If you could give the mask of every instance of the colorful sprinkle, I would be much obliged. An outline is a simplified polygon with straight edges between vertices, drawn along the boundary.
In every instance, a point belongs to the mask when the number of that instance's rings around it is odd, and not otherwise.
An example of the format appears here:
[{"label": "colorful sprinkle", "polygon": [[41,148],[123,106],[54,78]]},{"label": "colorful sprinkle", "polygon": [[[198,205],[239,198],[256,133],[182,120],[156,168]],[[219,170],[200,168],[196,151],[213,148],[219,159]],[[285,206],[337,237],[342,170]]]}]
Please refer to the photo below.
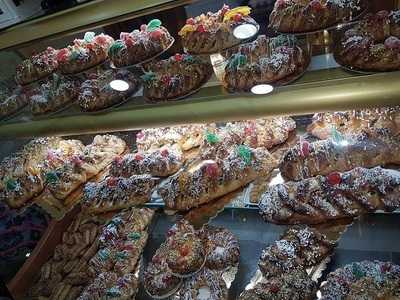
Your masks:
[{"label": "colorful sprinkle", "polygon": [[46,175],[46,182],[47,182],[51,184],[57,183],[59,181],[59,177],[57,173],[55,172],[48,172]]},{"label": "colorful sprinkle", "polygon": [[206,135],[206,139],[209,144],[215,144],[219,142],[219,139],[217,135],[213,133],[207,132]]},{"label": "colorful sprinkle", "polygon": [[238,154],[248,166],[249,165],[251,164],[252,157],[252,153],[249,147],[248,147],[244,145],[241,145],[237,147]]},{"label": "colorful sprinkle", "polygon": [[327,176],[327,180],[330,185],[335,185],[340,184],[342,179],[341,180],[341,176],[340,173],[336,172],[334,172],[332,173]]},{"label": "colorful sprinkle", "polygon": [[103,261],[105,261],[109,259],[110,257],[110,250],[106,249],[101,249],[98,253],[99,258]]}]

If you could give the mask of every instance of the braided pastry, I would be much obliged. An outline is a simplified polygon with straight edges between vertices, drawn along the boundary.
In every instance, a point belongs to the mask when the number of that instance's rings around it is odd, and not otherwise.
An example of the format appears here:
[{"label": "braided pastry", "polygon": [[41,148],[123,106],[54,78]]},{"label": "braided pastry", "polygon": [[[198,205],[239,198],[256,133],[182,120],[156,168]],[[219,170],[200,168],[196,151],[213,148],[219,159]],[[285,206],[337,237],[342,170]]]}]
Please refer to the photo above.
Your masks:
[{"label": "braided pastry", "polygon": [[269,18],[269,23],[272,28],[280,32],[291,33],[295,33],[311,31],[324,29],[347,19],[351,19],[352,16],[360,13],[365,5],[362,0],[277,0],[273,10]]},{"label": "braided pastry", "polygon": [[59,69],[62,74],[72,74],[81,72],[103,62],[107,59],[107,53],[109,46],[115,41],[112,37],[102,34],[96,36],[94,32],[86,32],[83,39],[78,39],[74,40],[73,44],[58,51],[57,58]]},{"label": "braided pastry", "polygon": [[369,14],[359,23],[354,27],[346,31],[339,43],[336,56],[342,65],[356,68],[361,70],[380,71],[392,71],[400,69],[400,10],[390,12],[386,11],[381,11],[375,14]]},{"label": "braided pastry", "polygon": [[144,24],[140,26],[140,30],[135,30],[129,33],[125,32],[120,32],[120,39],[115,41],[110,47],[108,53],[108,54],[115,67],[120,67],[138,64],[160,54],[165,50],[169,48],[171,44],[174,40],[166,28],[161,26],[161,20],[155,19],[150,21],[148,25]]},{"label": "braided pastry", "polygon": [[118,177],[107,177],[106,179],[99,183],[90,182],[85,185],[83,195],[84,206],[88,213],[97,214],[112,211],[119,210],[141,204],[143,204],[150,200],[152,190],[158,181],[149,174],[145,174],[143,175],[134,175],[128,178]]},{"label": "braided pastry", "polygon": [[378,138],[365,133],[356,136],[334,141],[333,139],[318,141],[311,143],[304,141],[287,151],[282,160],[279,167],[282,175],[285,179],[297,181],[318,175],[328,175],[335,171],[341,172],[350,170],[358,166],[361,167],[369,168],[381,165],[392,164],[400,164],[400,138],[380,134],[382,135]]},{"label": "braided pastry", "polygon": [[142,78],[144,82],[144,96],[148,99],[154,101],[165,101],[186,96],[199,88],[206,83],[211,76],[213,72],[211,64],[203,59],[186,54],[177,54],[168,59],[152,63],[146,68],[146,71]]},{"label": "braided pastry", "polygon": [[12,90],[5,89],[0,91],[0,120],[11,115],[22,109],[24,107],[29,103],[29,98],[30,90],[27,88],[17,87]]},{"label": "braided pastry", "polygon": [[400,106],[393,106],[395,107],[390,107],[367,109],[355,110],[339,112],[325,113],[318,113],[313,116],[312,123],[307,127],[307,131],[311,134],[321,139],[326,139],[331,136],[334,131],[331,129],[333,128],[343,135],[357,134],[361,130],[373,133],[376,132],[388,131],[391,135],[398,135],[400,132]]},{"label": "braided pastry", "polygon": [[240,294],[239,300],[289,300],[314,300],[317,288],[316,283],[307,275],[306,271],[300,268],[292,270],[288,273],[268,279],[256,284],[253,289],[246,290]]},{"label": "braided pastry", "polygon": [[327,278],[327,282],[321,286],[321,300],[333,300],[337,299],[350,300],[379,299],[400,299],[400,266],[394,264],[390,262],[370,261],[362,261],[353,263],[345,266],[329,274]]},{"label": "braided pastry", "polygon": [[287,230],[280,239],[269,246],[262,252],[259,263],[259,267],[264,277],[268,279],[271,277],[281,276],[283,274],[289,274],[298,269],[304,270],[308,268],[316,266],[324,259],[330,255],[334,248],[335,244],[330,241],[316,230],[308,227],[294,227]]},{"label": "braided pastry", "polygon": [[233,35],[233,30],[238,26],[244,24],[252,24],[257,27],[256,21],[249,16],[251,8],[246,6],[230,9],[228,5],[224,5],[221,10],[215,13],[208,12],[206,15],[203,14],[194,18],[191,18],[186,21],[186,25],[178,32],[182,39],[182,44],[186,51],[193,54],[208,54],[217,53],[242,42]]},{"label": "braided pastry", "polygon": [[188,166],[169,178],[160,188],[159,192],[165,203],[167,208],[177,210],[186,210],[211,201],[237,189],[244,186],[259,177],[267,176],[276,167],[277,163],[270,153],[266,150],[261,148],[253,149],[243,145],[231,149],[230,153],[225,159],[205,160],[197,161]]},{"label": "braided pastry", "polygon": [[66,78],[61,77],[56,74],[53,74],[52,78],[35,89],[29,99],[31,108],[32,115],[39,115],[52,112],[59,110],[69,104],[74,102],[78,96],[78,86],[76,81],[70,80]]},{"label": "braided pastry", "polygon": [[128,154],[122,157],[117,157],[113,162],[111,166],[110,173],[112,176],[121,177],[129,177],[133,175],[146,174],[150,174],[153,176],[162,177],[166,177],[175,173],[181,168],[183,161],[182,153],[178,150],[172,147],[164,147],[161,149],[144,152],[138,152],[134,154]]},{"label": "braided pastry", "polygon": [[[79,105],[82,111],[95,111],[107,108],[120,103],[137,90],[139,83],[135,76],[130,72],[126,70],[106,70],[91,74],[89,79],[83,82],[80,88],[80,92],[78,100]],[[112,88],[110,84],[113,80],[122,80],[128,83],[128,89],[123,91],[119,91]]]},{"label": "braided pastry", "polygon": [[266,36],[262,35],[257,38],[254,42],[240,46],[239,50],[228,59],[223,79],[223,85],[230,91],[249,91],[253,87],[260,84],[268,84],[276,82],[299,75],[307,68],[309,61],[308,54],[293,42],[284,38],[275,38],[270,41]]},{"label": "braided pastry", "polygon": [[315,224],[346,217],[355,217],[370,212],[381,210],[388,212],[392,211],[400,207],[400,172],[392,170],[377,167],[372,169],[358,168],[342,173],[335,172],[325,176],[320,176],[314,177],[297,182],[289,182],[273,186],[262,195],[259,204],[260,213],[265,220],[279,224],[296,224],[300,223],[309,224]]},{"label": "braided pastry", "polygon": [[16,68],[16,72],[15,79],[18,84],[25,85],[43,78],[48,76],[53,73],[57,69],[58,65],[56,57],[58,51],[50,47],[47,48],[47,49],[25,60],[20,64]]},{"label": "braided pastry", "polygon": [[183,151],[187,151],[200,146],[203,137],[203,133],[208,130],[214,130],[216,124],[193,124],[189,125],[181,125],[168,127],[145,129],[137,133],[136,138],[136,143],[139,151],[145,151],[157,149],[169,145],[177,145]]}]

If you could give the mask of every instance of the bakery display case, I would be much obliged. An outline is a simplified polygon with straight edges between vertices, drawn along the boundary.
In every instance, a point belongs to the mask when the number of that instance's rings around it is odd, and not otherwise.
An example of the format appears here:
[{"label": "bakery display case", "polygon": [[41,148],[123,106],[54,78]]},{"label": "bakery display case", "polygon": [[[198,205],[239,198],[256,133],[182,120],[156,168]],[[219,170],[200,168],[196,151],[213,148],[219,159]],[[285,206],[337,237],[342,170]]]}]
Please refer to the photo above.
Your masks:
[{"label": "bakery display case", "polygon": [[7,287],[0,295],[16,299],[325,299],[400,299],[400,244],[395,237],[399,234],[400,150],[400,89],[398,84],[400,55],[400,7],[398,1],[329,0],[223,1],[100,1],[94,0],[70,9],[14,26],[0,32],[1,90],[0,109],[0,280]]}]

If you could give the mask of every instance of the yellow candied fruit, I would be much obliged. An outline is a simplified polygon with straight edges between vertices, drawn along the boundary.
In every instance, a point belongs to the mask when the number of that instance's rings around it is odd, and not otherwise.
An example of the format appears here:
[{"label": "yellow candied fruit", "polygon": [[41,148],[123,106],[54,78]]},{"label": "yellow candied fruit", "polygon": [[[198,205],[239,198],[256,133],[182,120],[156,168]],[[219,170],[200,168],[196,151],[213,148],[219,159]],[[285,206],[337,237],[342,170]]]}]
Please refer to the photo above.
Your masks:
[{"label": "yellow candied fruit", "polygon": [[185,36],[187,33],[192,32],[196,30],[194,26],[189,24],[186,24],[179,32],[178,34],[181,36]]},{"label": "yellow candied fruit", "polygon": [[251,8],[247,6],[241,6],[232,9],[225,13],[223,21],[225,21],[224,22],[232,19],[236,14],[240,14],[243,16],[247,16],[250,14],[251,10]]}]

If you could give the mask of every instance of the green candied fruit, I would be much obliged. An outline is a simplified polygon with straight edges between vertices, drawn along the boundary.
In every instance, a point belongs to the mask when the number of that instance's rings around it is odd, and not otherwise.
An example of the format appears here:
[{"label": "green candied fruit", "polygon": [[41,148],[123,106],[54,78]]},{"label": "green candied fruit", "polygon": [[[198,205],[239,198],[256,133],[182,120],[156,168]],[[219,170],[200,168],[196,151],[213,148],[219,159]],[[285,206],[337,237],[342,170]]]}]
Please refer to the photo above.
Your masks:
[{"label": "green candied fruit", "polygon": [[271,40],[272,44],[272,47],[275,48],[282,46],[293,46],[297,43],[297,39],[295,36],[287,35],[279,35]]},{"label": "green candied fruit", "polygon": [[9,191],[15,191],[17,188],[18,183],[16,183],[18,182],[14,179],[11,178],[6,181],[6,189]]},{"label": "green candied fruit", "polygon": [[229,62],[228,67],[232,69],[237,69],[237,68],[246,64],[247,60],[246,56],[242,54],[238,53],[236,54],[235,54],[231,57]]},{"label": "green candied fruit", "polygon": [[59,178],[56,172],[48,172],[46,175],[46,180],[47,182],[52,184],[53,182],[53,184],[59,181]]},{"label": "green candied fruit", "polygon": [[154,19],[150,21],[147,26],[147,30],[150,31],[154,31],[160,27],[162,23],[159,19]]},{"label": "green candied fruit", "polygon": [[132,240],[139,240],[141,238],[141,234],[138,232],[133,232],[128,234],[128,238]]},{"label": "green candied fruit", "polygon": [[354,263],[356,264],[353,264],[352,268],[352,272],[354,276],[358,279],[359,279],[365,276],[366,275],[365,273],[358,264]]},{"label": "green candied fruit", "polygon": [[121,251],[116,253],[116,258],[119,260],[124,260],[128,257],[128,253],[124,251]]},{"label": "green candied fruit", "polygon": [[156,74],[154,72],[150,71],[151,72],[145,72],[145,74],[141,76],[141,79],[146,82],[150,82],[155,80],[156,78]]},{"label": "green candied fruit", "polygon": [[185,55],[183,59],[184,62],[190,63],[194,63],[194,61],[195,61],[193,56],[191,55]]},{"label": "green candied fruit", "polygon": [[106,293],[108,297],[120,297],[122,294],[118,287],[112,287],[108,289]]},{"label": "green candied fruit", "polygon": [[252,157],[252,153],[249,147],[248,147],[244,145],[240,145],[237,150],[239,155],[247,165],[250,165],[251,163]]},{"label": "green candied fruit", "polygon": [[206,138],[207,142],[211,144],[215,144],[219,142],[219,139],[217,135],[213,133],[209,132],[206,133]]},{"label": "green candied fruit", "polygon": [[98,252],[99,258],[103,261],[105,261],[109,259],[110,257],[110,251],[107,249],[103,249]]},{"label": "green candied fruit", "polygon": [[92,42],[95,36],[95,33],[93,32],[86,32],[84,36],[84,41],[88,43]]},{"label": "green candied fruit", "polygon": [[123,41],[121,40],[117,40],[110,46],[109,50],[109,54],[110,56],[114,56],[118,54],[125,46]]},{"label": "green candied fruit", "polygon": [[331,135],[332,139],[336,144],[340,144],[344,139],[343,135],[337,130],[335,126],[332,126],[331,131]]}]

